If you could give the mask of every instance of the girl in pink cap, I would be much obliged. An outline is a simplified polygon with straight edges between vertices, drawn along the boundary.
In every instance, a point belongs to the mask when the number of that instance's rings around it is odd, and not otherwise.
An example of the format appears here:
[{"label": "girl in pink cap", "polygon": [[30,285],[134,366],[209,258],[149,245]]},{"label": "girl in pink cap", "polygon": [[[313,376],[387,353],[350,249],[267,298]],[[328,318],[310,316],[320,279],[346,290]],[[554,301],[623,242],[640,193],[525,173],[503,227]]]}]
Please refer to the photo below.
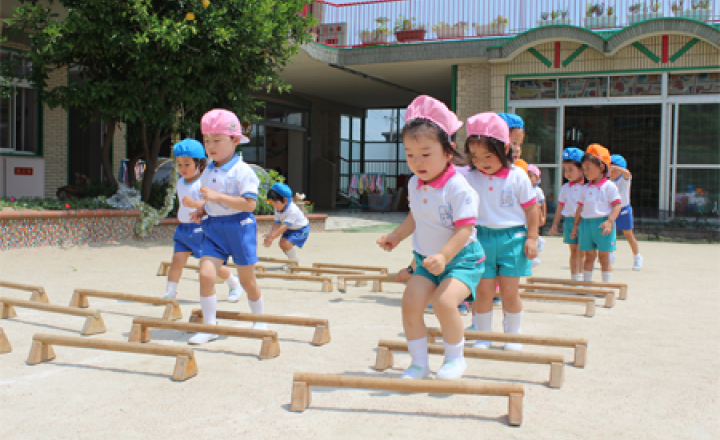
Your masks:
[{"label": "girl in pink cap", "polygon": [[[203,116],[201,123],[205,149],[211,162],[201,176],[202,185],[200,192],[205,203],[192,214],[192,219],[198,223],[202,221],[204,233],[200,266],[200,284],[203,319],[206,324],[216,325],[217,299],[215,293],[215,279],[223,263],[231,256],[238,267],[238,275],[243,288],[247,293],[249,306],[253,313],[260,314],[264,313],[264,302],[256,279],[254,266],[257,261],[257,225],[254,215],[258,194],[259,180],[251,167],[240,159],[236,152],[237,145],[250,141],[242,133],[242,127],[236,115],[228,110],[214,109]],[[202,344],[218,338],[218,334],[198,333],[189,340],[189,344]],[[265,323],[254,323],[252,328],[265,329]],[[207,220],[201,220],[207,214]]]},{"label": "girl in pink cap", "polygon": [[424,322],[424,309],[432,301],[435,314],[442,326],[446,360],[436,375],[437,379],[449,380],[461,377],[466,368],[463,352],[464,342],[464,330],[458,306],[469,294],[473,295],[483,270],[483,251],[476,238],[474,225],[478,207],[478,196],[456,169],[453,162],[458,163],[462,158],[450,138],[463,124],[442,102],[427,96],[419,96],[407,107],[402,135],[408,165],[415,175],[407,183],[411,210],[406,220],[394,231],[381,237],[377,242],[385,251],[391,251],[403,240],[412,235],[415,265],[403,295],[402,305],[403,323],[412,365],[401,376],[407,379],[422,379],[430,375],[427,341],[427,329]]},{"label": "girl in pink cap", "polygon": [[[512,164],[509,129],[504,120],[494,112],[476,114],[467,120],[466,129],[468,137],[464,148],[472,161],[472,170],[465,176],[468,182],[478,192],[480,203],[476,223],[478,239],[486,254],[485,271],[478,286],[478,293],[473,306],[473,327],[480,331],[492,332],[493,303],[496,281],[499,286],[505,314],[503,329],[507,333],[520,333],[522,320],[522,302],[518,293],[519,278],[531,275],[530,260],[536,258],[539,216],[536,196],[525,170]],[[505,343],[505,350],[521,350],[523,345],[515,343]],[[489,349],[490,341],[478,341],[472,347]]]},{"label": "girl in pink cap", "polygon": [[[540,186],[541,178],[541,170],[535,165],[530,164],[528,167],[528,176],[535,192],[539,208],[539,230],[546,224],[547,207],[544,192]],[[540,236],[538,236],[538,253],[542,252],[546,241]],[[540,262],[539,258],[532,259],[532,268],[536,267]]]}]

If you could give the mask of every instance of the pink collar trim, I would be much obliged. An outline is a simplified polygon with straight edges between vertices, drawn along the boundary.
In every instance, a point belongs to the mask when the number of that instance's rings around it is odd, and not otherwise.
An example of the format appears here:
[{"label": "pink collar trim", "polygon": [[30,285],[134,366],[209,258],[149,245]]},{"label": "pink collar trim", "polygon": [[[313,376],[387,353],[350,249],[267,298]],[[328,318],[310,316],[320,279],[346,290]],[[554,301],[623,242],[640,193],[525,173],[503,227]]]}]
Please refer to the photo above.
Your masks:
[{"label": "pink collar trim", "polygon": [[569,182],[569,187],[571,187],[575,185],[582,185],[580,186],[584,185],[584,179],[583,181],[577,182]]},{"label": "pink collar trim", "polygon": [[510,170],[509,168],[502,167],[500,170],[493,174],[488,174],[479,169],[477,170],[484,174],[490,176],[505,179],[509,176]]},{"label": "pink collar trim", "polygon": [[449,164],[448,168],[446,170],[442,175],[431,182],[426,182],[419,178],[417,187],[418,189],[425,185],[427,185],[433,188],[438,189],[444,187],[447,182],[456,174],[456,170],[453,164]]},{"label": "pink collar trim", "polygon": [[608,178],[606,177],[605,176],[602,180],[596,183],[588,182],[588,184],[586,184],[590,187],[595,186],[598,188],[601,188],[604,183],[607,182]]}]

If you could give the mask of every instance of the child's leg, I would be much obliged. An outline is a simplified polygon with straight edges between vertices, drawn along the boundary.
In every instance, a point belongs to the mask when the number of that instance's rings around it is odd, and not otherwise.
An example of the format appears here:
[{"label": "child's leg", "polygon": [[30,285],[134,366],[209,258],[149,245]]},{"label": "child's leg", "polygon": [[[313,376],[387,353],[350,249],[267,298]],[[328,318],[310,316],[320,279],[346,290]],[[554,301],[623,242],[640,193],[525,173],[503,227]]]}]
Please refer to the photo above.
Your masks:
[{"label": "child's leg", "polygon": [[219,269],[218,276],[226,282],[230,290],[227,299],[230,302],[237,302],[242,294],[242,291],[238,277],[232,274],[229,268],[223,265]]},{"label": "child's leg", "polygon": [[[504,317],[503,328],[505,333],[516,334],[521,333],[521,327],[523,315],[522,301],[519,295],[519,291],[518,287],[520,278],[514,277],[503,277],[499,277],[500,287],[505,312]],[[522,350],[522,344],[518,343],[506,343],[504,349],[511,351],[518,351]]]},{"label": "child's leg", "polygon": [[[257,314],[264,314],[264,300],[256,278],[254,265],[247,265],[245,266],[238,266],[238,275],[243,288],[246,291],[248,299],[248,303],[252,313]],[[267,329],[265,323],[256,322],[252,324],[254,329]]]},{"label": "child's leg", "polygon": [[[299,259],[296,254],[295,248],[293,244],[288,240],[283,237],[279,241],[279,245],[288,258],[289,260],[293,260],[300,264]],[[287,269],[287,266],[283,267]]]},{"label": "child's leg", "polygon": [[[476,296],[474,305],[473,326],[477,331],[492,332],[493,300],[496,294],[496,278],[485,278],[480,281],[476,290]],[[490,341],[477,341],[472,348],[490,348]]]},{"label": "child's leg", "polygon": [[[217,298],[215,294],[215,281],[218,270],[222,264],[222,260],[214,257],[204,256],[200,262],[200,269],[199,273],[200,283],[201,304],[203,315],[203,320],[205,324],[216,325]],[[187,342],[191,344],[202,344],[218,338],[218,334],[202,333],[198,333]]]},{"label": "child's leg", "polygon": [[167,284],[165,296],[163,297],[173,299],[177,296],[177,286],[181,276],[183,269],[192,252],[175,252],[173,256],[167,279]]},{"label": "child's leg", "polygon": [[458,306],[467,296],[470,290],[462,281],[454,278],[446,278],[434,292],[432,302],[434,304],[435,314],[439,321],[442,329],[445,352],[445,360],[441,368],[436,375],[436,379],[445,380],[459,379],[467,368],[463,355],[464,341],[465,343],[463,325]]},{"label": "child's leg", "polygon": [[[596,256],[596,250],[589,251],[583,252],[584,256],[583,277],[584,281],[592,281],[593,270],[595,262]],[[608,264],[609,262],[609,255],[608,258]]]},{"label": "child's leg", "polygon": [[402,378],[413,379],[422,379],[430,374],[429,360],[427,349],[427,329],[424,322],[424,308],[431,302],[432,296],[436,288],[435,284],[426,277],[416,275],[411,277],[403,294],[402,303],[402,311],[403,325],[411,359],[411,366],[403,373]]},{"label": "child's leg", "polygon": [[569,262],[571,274],[571,279],[577,280],[582,274],[583,256],[579,249],[579,244],[569,244],[570,256]]},{"label": "child's leg", "polygon": [[640,270],[642,266],[643,259],[639,252],[639,245],[637,240],[634,235],[633,229],[623,231],[626,239],[630,245],[634,256],[634,261],[633,270]]},{"label": "child's leg", "polygon": [[611,252],[598,252],[598,257],[602,270],[602,282],[611,282],[612,274],[612,264],[610,259]]}]

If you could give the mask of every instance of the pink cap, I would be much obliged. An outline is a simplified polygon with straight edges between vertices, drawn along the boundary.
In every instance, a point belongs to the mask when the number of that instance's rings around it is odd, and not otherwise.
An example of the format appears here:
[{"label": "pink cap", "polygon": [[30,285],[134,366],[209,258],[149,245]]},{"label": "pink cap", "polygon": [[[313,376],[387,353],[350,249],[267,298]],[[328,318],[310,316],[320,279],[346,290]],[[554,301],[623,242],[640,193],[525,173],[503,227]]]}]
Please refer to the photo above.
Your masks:
[{"label": "pink cap", "polygon": [[234,113],[224,109],[213,109],[205,114],[202,118],[201,123],[201,129],[203,134],[219,134],[231,136],[241,136],[241,144],[248,143],[249,139],[242,134],[242,126],[237,117]]},{"label": "pink cap", "polygon": [[533,165],[529,165],[528,168],[528,172],[530,172],[536,175],[538,178],[539,179],[541,175],[541,171],[540,170],[537,166]]},{"label": "pink cap", "polygon": [[440,101],[427,95],[421,95],[414,100],[408,107],[405,113],[405,124],[414,119],[426,119],[432,121],[445,131],[450,136],[454,134],[463,124],[454,113],[447,108],[447,106]]},{"label": "pink cap", "polygon": [[470,136],[474,135],[490,137],[498,140],[506,144],[510,144],[509,131],[507,123],[497,114],[493,112],[485,112],[472,116],[467,120],[466,127],[467,135]]}]

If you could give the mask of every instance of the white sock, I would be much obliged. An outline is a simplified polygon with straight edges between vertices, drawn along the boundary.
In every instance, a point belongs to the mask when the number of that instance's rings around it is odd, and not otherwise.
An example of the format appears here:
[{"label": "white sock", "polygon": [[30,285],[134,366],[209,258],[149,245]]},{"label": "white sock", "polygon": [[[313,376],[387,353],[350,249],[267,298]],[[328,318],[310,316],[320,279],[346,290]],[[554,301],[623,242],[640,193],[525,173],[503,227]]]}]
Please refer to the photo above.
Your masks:
[{"label": "white sock", "polygon": [[205,297],[201,296],[200,300],[203,314],[203,320],[205,324],[209,324],[216,325],[217,297],[214,293],[212,296]]},{"label": "white sock", "polygon": [[516,334],[521,333],[521,328],[523,313],[521,310],[520,312],[516,313],[505,312],[504,327],[505,333]]},{"label": "white sock", "polygon": [[177,291],[178,282],[169,282],[168,280],[167,284],[166,291],[167,294],[176,295]]},{"label": "white sock", "polygon": [[411,365],[416,365],[424,368],[429,366],[429,359],[427,345],[427,337],[423,337],[415,340],[408,340],[408,351],[411,357]]},{"label": "white sock", "polygon": [[229,278],[225,281],[231,290],[234,290],[240,287],[239,279],[235,275],[231,274]]},{"label": "white sock", "polygon": [[490,332],[492,331],[492,327],[493,311],[484,313],[480,313],[473,315],[472,322],[477,331]]},{"label": "white sock", "polygon": [[593,273],[592,269],[591,271],[583,271],[583,281],[589,282],[592,281]]},{"label": "white sock", "polygon": [[641,253],[640,255],[639,253],[634,255],[634,260],[636,261],[642,259]]},{"label": "white sock", "polygon": [[261,297],[258,301],[253,301],[248,298],[248,303],[252,313],[257,314],[263,314],[264,312],[264,299],[261,295]]},{"label": "white sock", "polygon": [[288,251],[284,253],[287,255],[288,259],[293,260],[299,263],[299,260],[296,254],[295,246]]},{"label": "white sock", "polygon": [[611,282],[612,276],[612,271],[607,271],[609,272],[603,271],[602,274],[602,281],[605,282]]},{"label": "white sock", "polygon": [[464,338],[457,344],[449,344],[444,341],[444,353],[446,362],[453,361],[457,359],[463,358],[463,351],[465,340]]},{"label": "white sock", "polygon": [[571,274],[571,280],[576,281],[582,281],[583,279],[583,275],[582,273],[579,273],[575,274]]}]

